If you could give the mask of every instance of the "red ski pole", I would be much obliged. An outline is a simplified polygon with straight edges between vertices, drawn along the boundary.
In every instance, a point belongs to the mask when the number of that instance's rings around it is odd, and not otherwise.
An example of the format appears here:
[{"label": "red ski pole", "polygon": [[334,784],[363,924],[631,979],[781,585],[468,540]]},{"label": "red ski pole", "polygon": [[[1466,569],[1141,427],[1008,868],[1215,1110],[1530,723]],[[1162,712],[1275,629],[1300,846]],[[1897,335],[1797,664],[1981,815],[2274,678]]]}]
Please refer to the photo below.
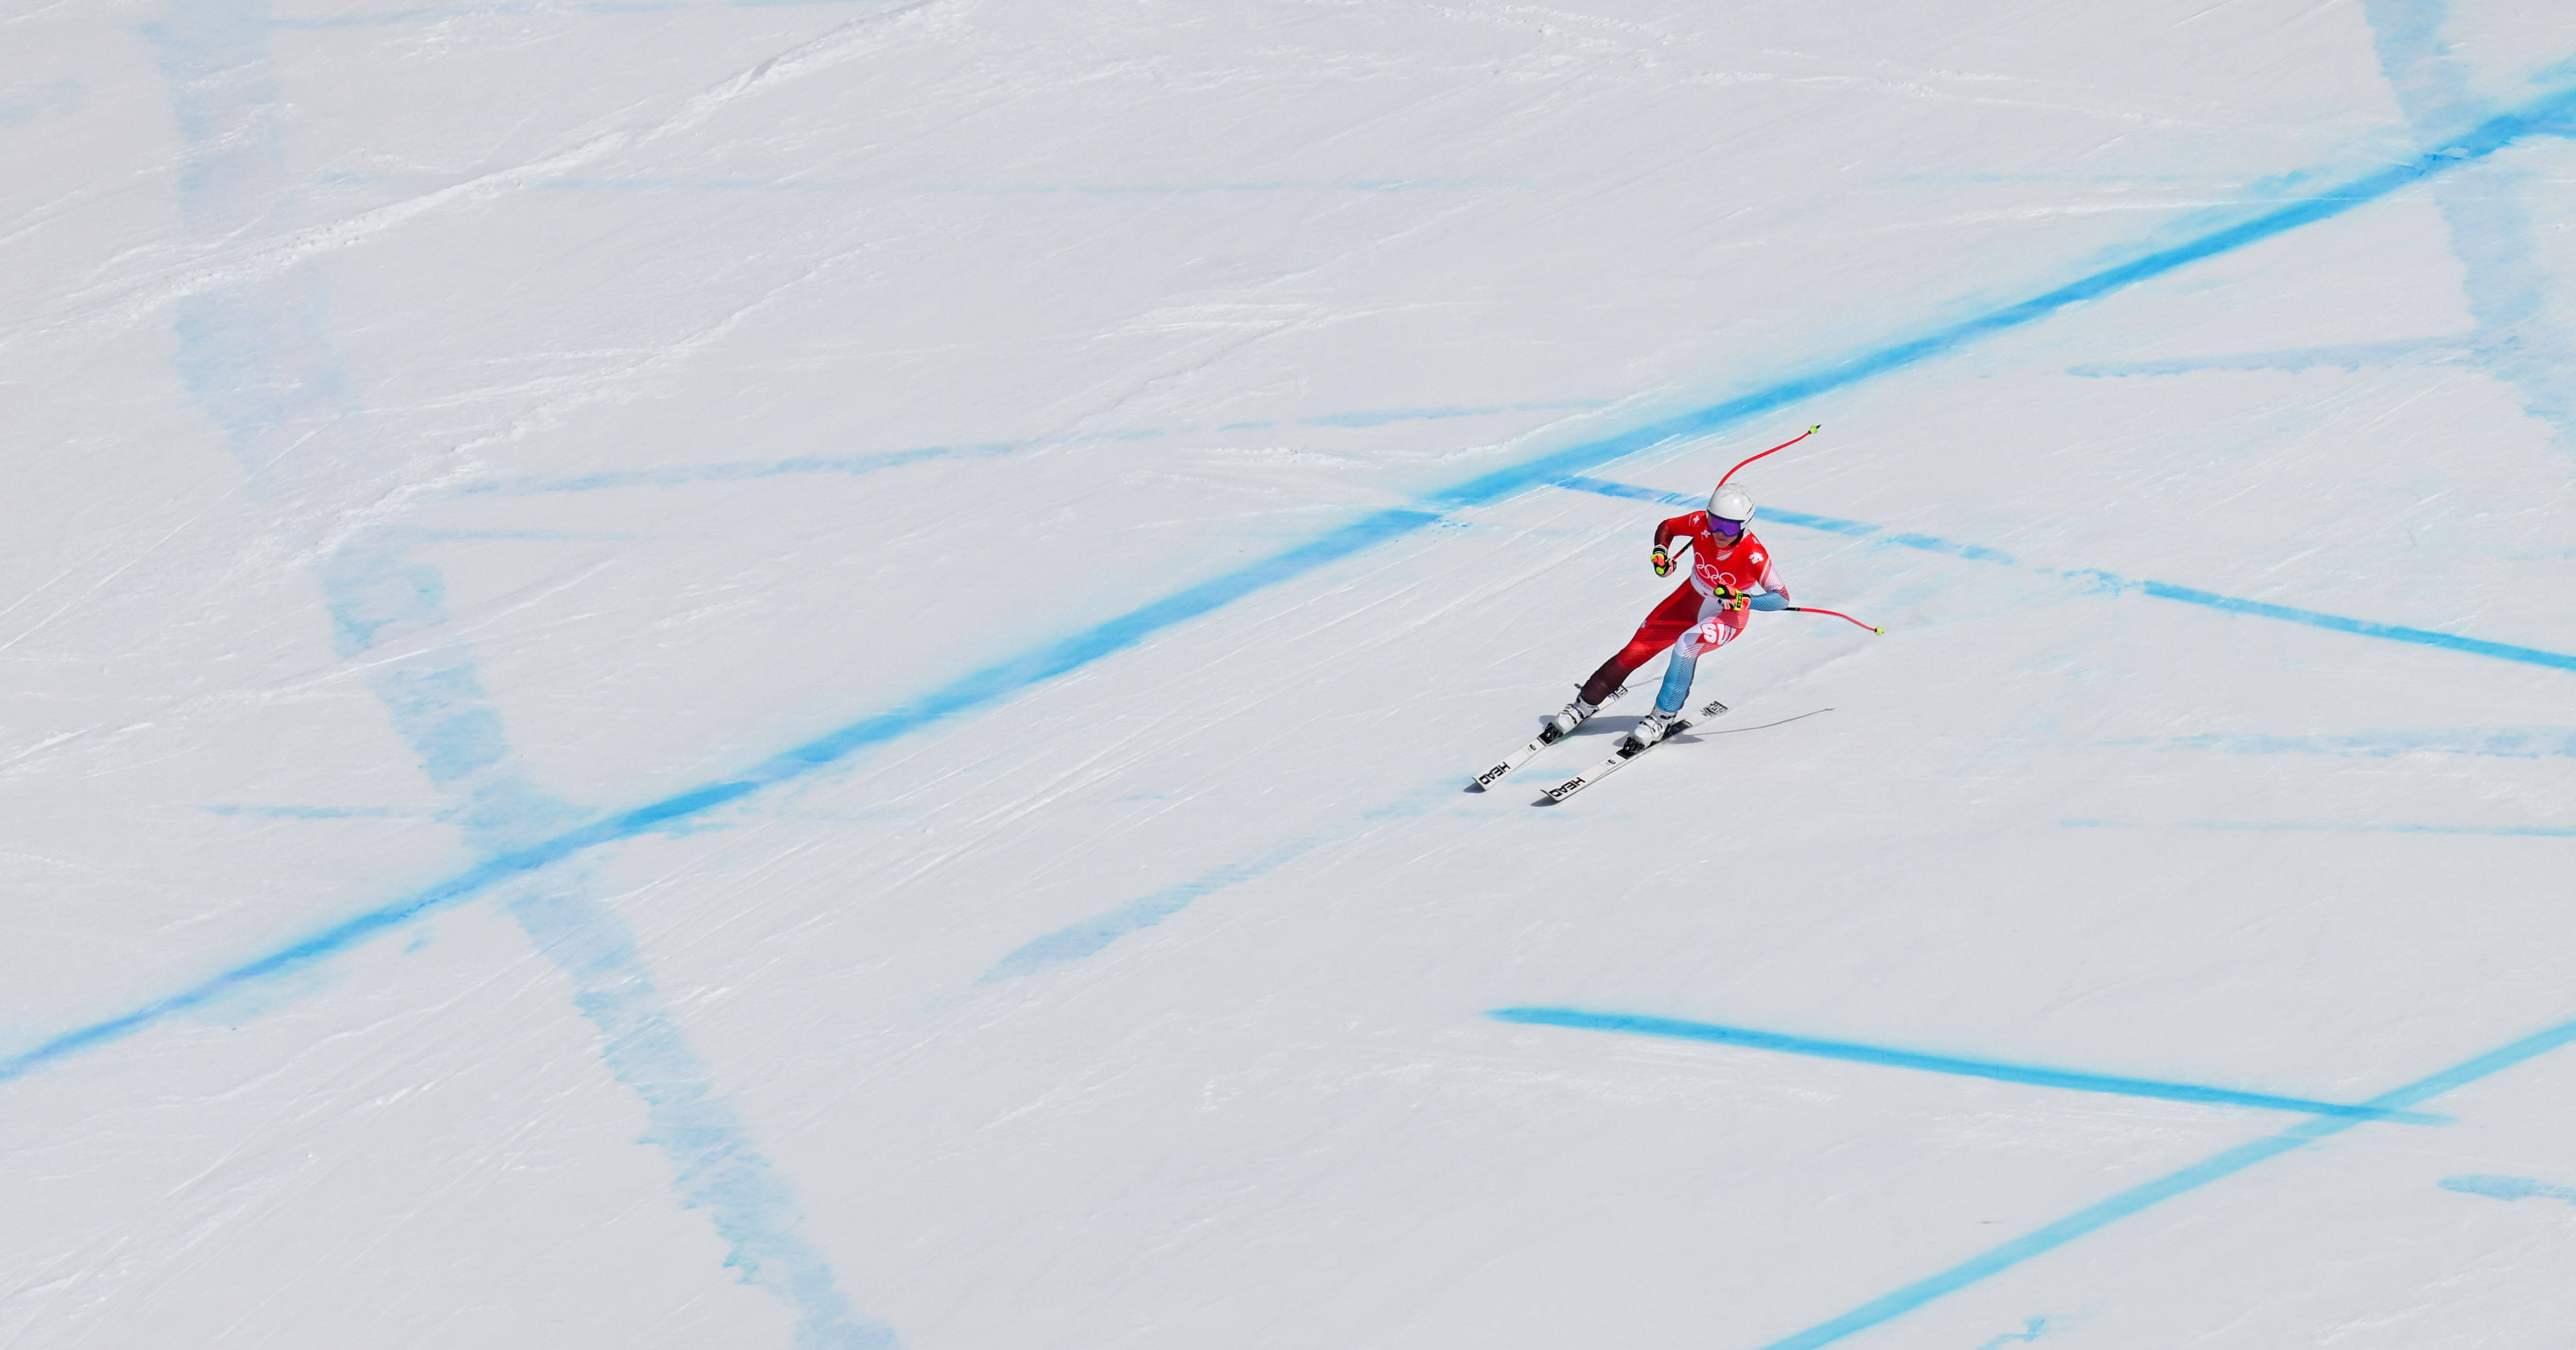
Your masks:
[{"label": "red ski pole", "polygon": [[1784,606],[1784,612],[1802,612],[1823,614],[1841,618],[1876,634],[1884,634],[1885,629],[1866,624],[1848,615],[1833,610],[1810,607]]},{"label": "red ski pole", "polygon": [[1775,453],[1799,442],[1816,433],[1822,424],[1815,424],[1797,437],[1742,461],[1732,468],[1721,479],[1719,487],[1723,487],[1732,474],[1754,461]]}]

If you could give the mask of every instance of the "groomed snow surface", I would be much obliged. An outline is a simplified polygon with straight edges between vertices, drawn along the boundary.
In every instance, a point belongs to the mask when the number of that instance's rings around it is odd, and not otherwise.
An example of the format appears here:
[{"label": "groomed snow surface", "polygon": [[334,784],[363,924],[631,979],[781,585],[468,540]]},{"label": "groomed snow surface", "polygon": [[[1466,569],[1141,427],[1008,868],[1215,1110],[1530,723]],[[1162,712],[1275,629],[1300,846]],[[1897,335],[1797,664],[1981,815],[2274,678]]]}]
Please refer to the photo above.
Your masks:
[{"label": "groomed snow surface", "polygon": [[[0,611],[8,933],[0,979],[0,1347],[1725,1348],[2547,1347],[2576,1333],[2576,512],[2576,7],[2536,0],[1332,3],[1309,0],[6,0],[0,23],[0,368],[9,414]],[[1731,464],[1819,422],[1822,433],[1743,472],[1794,598],[1880,624],[1770,613],[1699,671],[1730,711],[1561,806],[1532,805],[1647,710],[1641,689],[1491,793],[1467,792],[1661,597],[1646,542]]]}]

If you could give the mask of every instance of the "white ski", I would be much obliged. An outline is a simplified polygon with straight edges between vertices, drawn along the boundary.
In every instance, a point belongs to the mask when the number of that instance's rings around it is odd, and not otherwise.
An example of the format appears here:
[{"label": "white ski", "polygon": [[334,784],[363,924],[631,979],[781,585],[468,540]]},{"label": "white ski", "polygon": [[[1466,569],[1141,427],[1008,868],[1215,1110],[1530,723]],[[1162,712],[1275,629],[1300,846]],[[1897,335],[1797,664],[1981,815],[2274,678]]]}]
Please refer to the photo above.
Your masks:
[{"label": "white ski", "polygon": [[1542,730],[1539,735],[1494,765],[1475,775],[1471,781],[1472,788],[1481,791],[1524,765],[1537,755],[1539,751],[1563,737],[1552,725]]},{"label": "white ski", "polygon": [[[1525,765],[1543,749],[1565,738],[1566,733],[1558,733],[1551,724],[1523,746],[1492,766],[1473,776],[1470,789],[1481,791]],[[1628,691],[1624,685],[1613,691],[1603,701],[1603,707]]]},{"label": "white ski", "polygon": [[[1598,764],[1556,787],[1544,790],[1548,803],[1559,803],[1628,764],[1634,759],[1696,725],[1692,719],[1672,722],[1654,745],[1639,747],[1624,737],[1616,752]],[[1727,709],[1724,703],[1713,701],[1702,710],[1698,720],[1703,721],[1723,714]]]}]

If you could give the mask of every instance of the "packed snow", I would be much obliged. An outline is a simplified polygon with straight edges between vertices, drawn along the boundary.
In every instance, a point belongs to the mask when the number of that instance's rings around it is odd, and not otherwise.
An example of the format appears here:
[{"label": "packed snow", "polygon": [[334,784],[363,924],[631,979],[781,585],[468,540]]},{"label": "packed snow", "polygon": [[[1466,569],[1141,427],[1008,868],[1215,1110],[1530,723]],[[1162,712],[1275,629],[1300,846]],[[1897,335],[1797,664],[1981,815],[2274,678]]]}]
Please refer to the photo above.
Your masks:
[{"label": "packed snow", "polygon": [[[1318,0],[6,0],[0,16],[0,370],[12,409],[0,599],[0,856],[12,920],[0,988],[0,1347],[1376,1347],[2393,1349],[2559,1345],[2576,1325],[2576,932],[2567,916],[2576,821],[2576,8],[2533,0],[1347,3]],[[1663,669],[1491,791],[1469,790],[1667,594],[1647,547],[1733,465],[1818,423],[1819,433],[1738,473],[1794,601],[1855,617],[1770,612],[1701,663],[1690,704],[1727,707],[1559,806],[1539,795],[1616,747]]]}]

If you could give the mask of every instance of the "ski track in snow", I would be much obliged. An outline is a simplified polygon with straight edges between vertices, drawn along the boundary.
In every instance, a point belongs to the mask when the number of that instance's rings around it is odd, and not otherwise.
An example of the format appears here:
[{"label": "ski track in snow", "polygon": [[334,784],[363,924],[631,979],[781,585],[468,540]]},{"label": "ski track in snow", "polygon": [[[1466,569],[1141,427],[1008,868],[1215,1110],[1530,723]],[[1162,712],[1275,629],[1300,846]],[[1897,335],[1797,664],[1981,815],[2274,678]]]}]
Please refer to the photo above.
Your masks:
[{"label": "ski track in snow", "polygon": [[[518,759],[472,651],[448,625],[443,580],[380,503],[392,474],[379,465],[298,466],[360,444],[349,428],[366,414],[319,335],[329,320],[294,275],[313,258],[432,214],[482,205],[700,126],[744,98],[886,48],[891,24],[957,24],[971,7],[937,2],[872,12],[699,93],[658,122],[585,132],[553,154],[239,252],[233,240],[287,196],[263,87],[226,78],[265,56],[266,29],[410,22],[466,12],[434,9],[280,22],[228,0],[189,0],[155,34],[204,159],[184,196],[202,242],[216,256],[70,292],[55,309],[0,338],[0,346],[176,311],[185,379],[269,500],[325,501],[294,548],[315,567],[345,657],[370,657],[368,684],[443,796],[442,812],[479,859],[470,868],[292,941],[143,1007],[54,1034],[0,1062],[0,1082],[15,1082],[257,985],[293,978],[376,937],[474,898],[500,896],[532,942],[568,975],[610,1072],[645,1104],[683,1204],[708,1211],[744,1276],[767,1286],[798,1316],[800,1345],[892,1345],[893,1331],[852,1308],[819,1250],[797,1231],[797,1200],[678,1030],[634,939],[577,864],[602,846],[674,830],[917,733],[961,722],[1248,598],[1316,577],[1468,512],[1549,487],[1689,508],[1695,498],[1586,476],[1586,472],[1912,368],[2131,286],[2329,220],[2422,183],[2435,193],[2464,266],[2476,331],[2456,339],[2349,344],[2234,357],[2094,363],[2078,373],[2112,376],[2460,361],[2494,373],[2566,444],[2576,425],[2569,342],[2532,300],[2548,273],[2535,258],[2524,171],[2485,161],[2508,147],[2576,133],[2576,93],[2556,92],[2504,111],[2471,97],[2456,59],[2439,42],[2440,6],[2369,0],[2381,59],[2423,146],[2420,156],[1953,324],[1814,363],[1809,373],[1418,495],[1054,641],[1034,646],[732,773],[619,812],[556,801]],[[2409,1109],[2576,1041],[2572,1022],[2537,1033],[2350,1106],[2238,1092],[2236,1104],[2318,1112],[2313,1118],[2135,1187],[1766,1347],[1822,1347],[1903,1314],[2163,1202],[2371,1121],[2426,1122]],[[1352,838],[1436,812],[1457,785],[1428,785],[1030,940],[989,967],[977,983],[1000,984],[1085,959],[1215,893],[1269,876]],[[2529,646],[2365,620],[2086,569],[2031,568],[1998,550],[1890,527],[1766,507],[1777,522],[1834,536],[2036,572],[2108,597],[2138,594],[2215,611],[2544,668],[2576,671],[2576,657]],[[1161,435],[1150,430],[578,474],[441,480],[456,498],[513,497],[809,475],[862,476],[918,464]],[[2177,735],[2166,748],[2250,754],[2568,756],[2564,727],[2322,737]],[[1385,565],[1276,617],[1310,637],[1395,604],[1397,580]],[[2195,821],[2187,829],[2568,834],[2550,827]],[[1353,428],[1484,415],[1505,407],[1430,405],[1311,415],[1295,425]],[[801,276],[627,372],[636,381],[720,342]],[[215,805],[207,811],[301,819],[398,816],[390,807]],[[2564,1195],[2542,1183],[2469,1176],[2443,1186],[2497,1198]],[[1838,1042],[1718,1027],[1741,1044],[1897,1053]],[[993,808],[993,828],[1053,800],[1043,791]],[[595,392],[571,388],[529,418],[557,417]],[[1513,411],[1598,409],[1598,399],[1508,404]],[[2063,1322],[2035,1316],[2002,1342],[2032,1340]],[[2070,827],[2150,828],[2130,822],[2070,818]],[[2230,1090],[2161,1084],[2207,1102]]]}]

